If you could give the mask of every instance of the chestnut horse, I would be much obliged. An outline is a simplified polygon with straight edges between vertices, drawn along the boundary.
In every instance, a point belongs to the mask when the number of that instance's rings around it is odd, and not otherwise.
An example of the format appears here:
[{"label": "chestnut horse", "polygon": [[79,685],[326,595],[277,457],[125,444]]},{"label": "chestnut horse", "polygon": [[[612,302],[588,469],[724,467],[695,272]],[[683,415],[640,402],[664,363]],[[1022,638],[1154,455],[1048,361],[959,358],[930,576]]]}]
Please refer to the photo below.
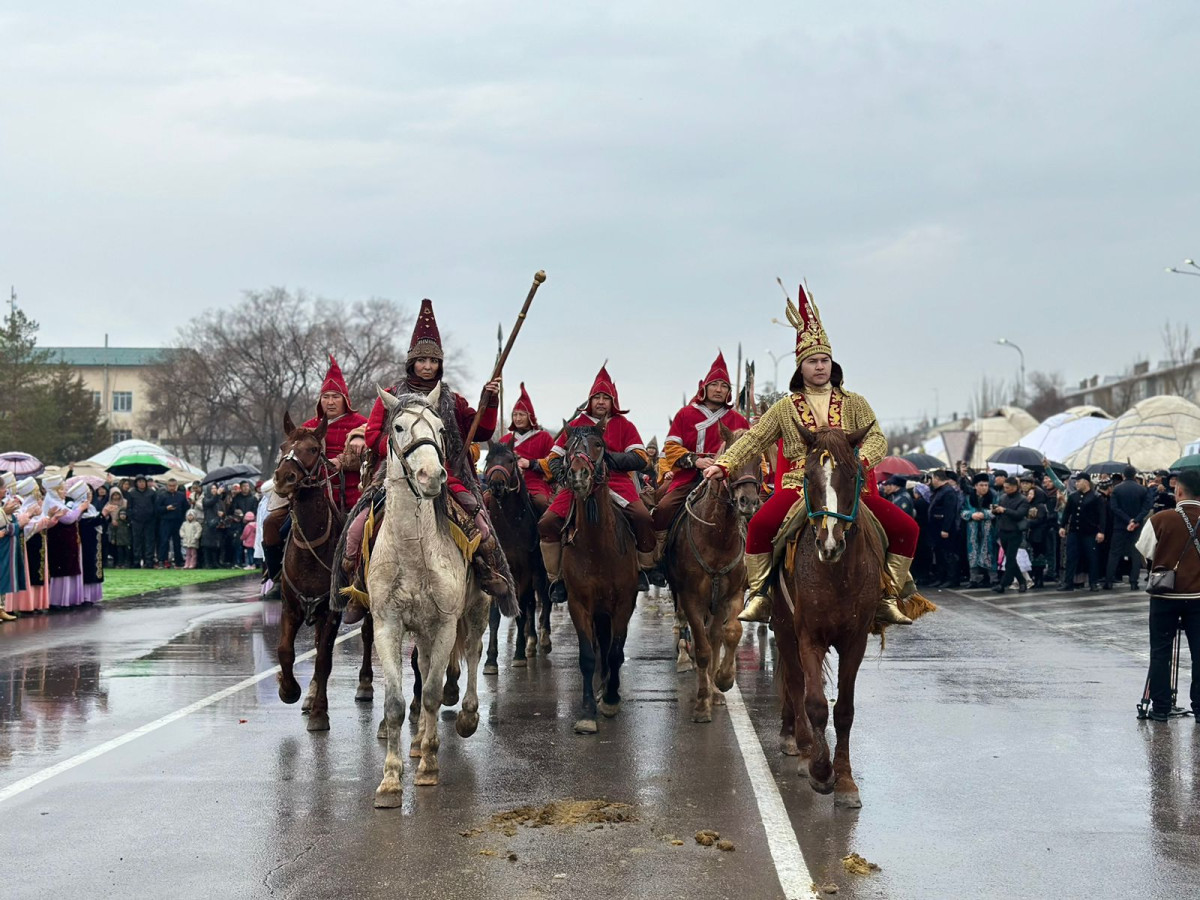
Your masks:
[{"label": "chestnut horse", "polygon": [[[573,729],[578,734],[597,733],[596,708],[607,717],[616,716],[620,708],[620,669],[624,659],[624,645],[638,590],[638,566],[634,535],[623,514],[618,513],[610,494],[603,430],[594,426],[565,426],[568,436],[565,447],[566,482],[574,497],[564,530],[561,569],[568,597],[568,611],[577,633],[582,684],[581,714]],[[598,661],[603,695],[597,707],[595,678]]]},{"label": "chestnut horse", "polygon": [[[800,434],[807,447],[804,492],[808,522],[796,545],[794,562],[784,565],[774,597],[772,622],[777,644],[786,705],[794,709],[794,730],[802,775],[806,770],[811,788],[822,794],[834,793],[836,807],[859,808],[862,801],[852,775],[849,738],[855,711],[855,681],[873,625],[884,578],[884,552],[877,528],[857,521],[865,474],[857,452],[870,427],[850,433],[824,426],[813,433],[800,426]],[[836,749],[832,763],[825,733],[829,714],[823,676],[826,655],[832,646],[838,653],[838,682],[834,718]]]},{"label": "chestnut horse", "polygon": [[[302,710],[308,714],[308,731],[329,730],[327,685],[332,666],[333,648],[342,615],[329,610],[331,564],[345,517],[334,501],[330,481],[333,469],[324,454],[325,420],[315,430],[295,426],[288,414],[284,416],[286,440],[282,448],[284,455],[273,475],[276,494],[290,499],[291,528],[284,554],[281,577],[282,619],[277,655],[281,671],[277,677],[279,698],[289,704],[299,701],[302,691],[294,675],[295,639],[301,625],[315,625],[317,654],[314,673]],[[372,637],[368,622],[363,627],[364,657],[356,700],[370,700],[373,694],[371,664]]]},{"label": "chestnut horse", "polygon": [[[547,578],[540,551],[537,528],[538,516],[534,509],[516,456],[510,446],[489,440],[484,475],[485,496],[491,521],[512,573],[519,603],[516,643],[512,666],[526,667],[528,657],[536,656],[539,648],[538,621],[538,598],[542,603],[540,647],[546,653],[550,652],[550,607]],[[489,639],[484,674],[497,674],[499,610],[493,603],[489,615]]]},{"label": "chestnut horse", "polygon": [[[736,649],[742,635],[742,623],[736,618],[742,607],[746,577],[744,560],[746,523],[760,506],[761,470],[757,458],[721,481],[707,481],[695,488],[668,537],[665,552],[665,572],[678,609],[683,611],[692,636],[697,677],[697,694],[693,710],[693,722],[712,722],[712,703],[723,704],[723,696],[713,693],[714,685],[722,694],[734,684],[736,664]],[[732,432],[721,423],[722,451],[745,432]]]}]

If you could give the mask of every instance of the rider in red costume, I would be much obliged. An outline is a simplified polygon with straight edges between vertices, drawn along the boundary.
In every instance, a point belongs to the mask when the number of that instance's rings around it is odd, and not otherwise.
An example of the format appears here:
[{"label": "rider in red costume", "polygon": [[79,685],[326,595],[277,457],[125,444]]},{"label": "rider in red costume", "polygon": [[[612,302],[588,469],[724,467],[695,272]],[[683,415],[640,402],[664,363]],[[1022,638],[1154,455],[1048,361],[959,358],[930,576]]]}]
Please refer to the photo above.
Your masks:
[{"label": "rider in red costume", "polygon": [[502,437],[500,442],[511,447],[518,459],[518,465],[524,474],[524,479],[531,503],[539,516],[546,512],[553,497],[553,491],[539,463],[551,454],[555,439],[538,424],[531,400],[522,381],[520,387],[521,393],[512,411],[509,432]]}]

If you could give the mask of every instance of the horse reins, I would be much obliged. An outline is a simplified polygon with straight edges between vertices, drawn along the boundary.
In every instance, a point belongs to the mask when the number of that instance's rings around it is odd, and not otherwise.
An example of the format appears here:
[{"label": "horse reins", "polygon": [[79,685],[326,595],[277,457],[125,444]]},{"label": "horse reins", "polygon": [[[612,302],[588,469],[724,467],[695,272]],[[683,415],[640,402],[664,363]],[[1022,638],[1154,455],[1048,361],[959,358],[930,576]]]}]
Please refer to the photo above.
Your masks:
[{"label": "horse reins", "polygon": [[[424,445],[434,447],[440,465],[445,469],[445,454],[440,442],[431,437],[419,437],[397,450],[393,436],[389,436],[388,445],[389,453],[394,455],[398,458],[406,481],[415,498],[419,500],[423,499],[422,495],[417,486],[414,472],[408,460],[408,456]],[[436,432],[436,427],[426,419],[426,414],[432,412],[431,406],[422,405],[416,421],[423,422]],[[402,409],[409,409],[417,404],[413,404]]]},{"label": "horse reins", "polygon": [[[854,451],[854,458],[856,465],[854,503],[850,513],[846,514],[831,511],[826,507],[813,511],[809,501],[808,477],[806,473],[802,479],[802,492],[804,497],[806,517],[810,520],[821,518],[834,518],[851,524],[855,523],[860,506],[865,479],[857,447]],[[824,465],[825,460],[832,458],[827,450],[821,451],[820,464]],[[832,485],[825,485],[827,491],[832,489]]]}]

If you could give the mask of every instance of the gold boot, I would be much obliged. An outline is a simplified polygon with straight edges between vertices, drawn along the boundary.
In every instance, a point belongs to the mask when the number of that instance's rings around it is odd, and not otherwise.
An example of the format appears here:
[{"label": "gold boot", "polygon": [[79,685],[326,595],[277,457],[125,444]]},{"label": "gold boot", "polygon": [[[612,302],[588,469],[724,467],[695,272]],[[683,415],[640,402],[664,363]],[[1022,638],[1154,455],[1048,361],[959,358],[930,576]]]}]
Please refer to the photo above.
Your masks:
[{"label": "gold boot", "polygon": [[772,562],[772,552],[755,554],[746,554],[745,558],[750,596],[748,603],[738,617],[740,621],[770,623],[773,606],[773,599],[766,585]]},{"label": "gold boot", "polygon": [[[876,622],[886,625],[910,625],[913,621],[899,609],[898,600],[910,583],[909,571],[913,559],[889,552],[886,557],[886,565],[895,590],[888,590],[886,595],[881,597],[878,603],[876,613]],[[915,588],[907,593],[915,592]]]}]

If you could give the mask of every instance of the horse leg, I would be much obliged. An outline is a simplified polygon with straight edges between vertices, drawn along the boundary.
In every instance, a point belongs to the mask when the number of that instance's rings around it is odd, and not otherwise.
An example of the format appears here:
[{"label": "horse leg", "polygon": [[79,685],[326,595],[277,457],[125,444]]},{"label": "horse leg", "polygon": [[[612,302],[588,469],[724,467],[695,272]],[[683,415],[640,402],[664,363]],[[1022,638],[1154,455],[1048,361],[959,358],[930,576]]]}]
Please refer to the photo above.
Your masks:
[{"label": "horse leg", "polygon": [[547,578],[544,572],[539,572],[535,577],[535,605],[540,603],[540,632],[539,643],[542,653],[548,654],[552,651],[551,628],[551,604],[548,596],[549,592]]},{"label": "horse leg", "polygon": [[479,664],[483,649],[483,634],[488,626],[486,609],[492,604],[480,602],[466,614],[467,629],[464,644],[464,650],[467,666],[467,685],[461,708],[456,718],[455,726],[458,734],[464,738],[470,737],[477,730],[479,719],[478,709],[479,705],[477,689]]},{"label": "horse leg", "polygon": [[444,685],[436,682],[445,677],[442,673],[452,670],[457,674],[458,670],[457,661],[452,661],[457,632],[457,621],[440,624],[429,649],[428,662],[423,665],[423,675],[426,689],[422,699],[422,722],[425,728],[417,730],[421,736],[421,758],[414,783],[419,786],[432,786],[437,784],[439,779],[438,758],[439,740],[438,736],[439,714]]},{"label": "horse leg", "polygon": [[354,700],[361,702],[369,702],[373,700],[373,686],[372,653],[374,638],[374,629],[372,617],[368,614],[363,621],[361,634],[363,645],[363,659],[359,674],[359,681]]},{"label": "horse leg", "polygon": [[415,644],[411,654],[410,661],[411,667],[414,674],[414,696],[409,710],[411,715],[418,718],[421,707],[421,701],[423,690],[423,682],[419,660],[418,648]]},{"label": "horse leg", "polygon": [[281,671],[277,676],[279,697],[284,703],[291,704],[295,703],[300,699],[302,690],[294,676],[293,668],[295,659],[294,645],[302,614],[299,610],[299,604],[289,598],[282,605],[281,627],[279,643],[277,649],[277,656]]},{"label": "horse leg", "polygon": [[611,651],[613,640],[611,614],[596,614],[594,623],[595,629],[597,659],[599,666],[599,676],[596,692],[598,699],[598,708],[601,714],[611,718],[619,712],[619,698],[614,702],[609,702],[610,694],[609,684],[611,673]]},{"label": "horse leg", "polygon": [[379,638],[378,646],[385,687],[384,718],[387,746],[383,778],[375,793],[374,805],[378,808],[395,808],[401,805],[403,762],[400,752],[401,727],[405,718],[405,708],[403,696],[403,663],[402,648],[404,636],[404,627],[398,616],[394,616],[394,621],[385,616],[377,622]]},{"label": "horse leg", "polygon": [[798,642],[793,622],[789,617],[786,622],[774,621],[782,703],[781,751],[786,755],[799,757],[798,775],[807,776],[813,749],[812,730],[804,707],[805,689],[805,676],[801,661]]},{"label": "horse leg", "polygon": [[697,684],[697,692],[693,710],[692,721],[698,723],[708,723],[712,721],[712,687],[711,670],[714,636],[704,625],[704,611],[695,607],[702,605],[694,602],[692,596],[686,596],[681,604],[687,617],[688,626],[693,637],[693,647]]},{"label": "horse leg", "polygon": [[[607,675],[605,684],[604,705],[601,709],[607,717],[615,716],[620,710],[620,671],[624,661],[624,650],[629,620],[633,611],[634,596],[630,601],[627,609],[618,609],[611,618],[611,626],[612,632],[606,657],[607,663]],[[605,711],[604,706],[612,711]]]},{"label": "horse leg", "polygon": [[494,601],[489,604],[488,621],[489,639],[486,659],[483,672],[484,675],[498,675],[498,632],[501,620],[501,614]]},{"label": "horse leg", "polygon": [[314,674],[305,693],[301,705],[301,711],[303,715],[307,715],[311,712],[317,691],[317,683],[315,673]]},{"label": "horse leg", "polygon": [[777,668],[776,673],[776,685],[780,702],[781,727],[779,735],[780,752],[784,755],[791,756],[800,756],[796,735],[796,717],[795,708],[781,668]]},{"label": "horse leg", "polygon": [[[517,632],[512,663],[513,668],[524,668],[528,666],[527,659],[528,654],[527,633],[532,627],[532,623],[527,616],[523,596],[518,600],[518,613],[516,617]],[[536,644],[534,649],[536,653]]]},{"label": "horse leg", "polygon": [[596,660],[594,628],[590,611],[579,602],[568,595],[569,613],[576,630],[579,647],[579,666],[582,679],[582,697],[580,718],[574,724],[575,734],[596,734],[598,729],[596,720],[597,710],[593,683],[596,669]]},{"label": "horse leg", "polygon": [[672,630],[674,642],[674,648],[677,653],[676,664],[676,673],[680,674],[692,671],[695,667],[693,656],[694,649],[691,638],[692,629],[681,601],[676,597],[675,604],[675,622]]},{"label": "horse leg", "polygon": [[844,654],[840,647],[838,651],[839,661],[838,694],[834,710],[834,723],[836,738],[836,745],[833,765],[835,778],[835,806],[843,808],[861,808],[861,800],[858,788],[853,778],[850,757],[850,733],[853,723],[855,708],[854,704],[856,677],[866,649],[868,635],[864,632]]},{"label": "horse leg", "polygon": [[316,630],[316,657],[313,682],[317,687],[307,727],[307,731],[326,731],[330,728],[328,710],[327,685],[331,673],[334,647],[340,616],[327,611],[318,618]]},{"label": "horse leg", "polygon": [[718,633],[723,650],[719,665],[715,667],[714,682],[717,689],[723,693],[728,691],[733,685],[736,675],[736,649],[743,635],[743,626],[737,616],[741,610],[740,587],[738,593],[730,602],[721,605],[715,620],[720,622],[723,614],[724,619]]},{"label": "horse leg", "polygon": [[521,597],[521,616],[525,631],[525,652],[527,657],[536,657],[538,652],[537,617],[537,606],[536,595],[533,588],[532,581],[526,585]]},{"label": "horse leg", "polygon": [[823,682],[823,662],[829,648],[818,646],[806,632],[800,636],[800,656],[804,679],[804,707],[812,732],[813,755],[809,763],[809,784],[817,793],[828,794],[834,789],[834,779],[826,733],[829,715],[829,710]]},{"label": "horse leg", "polygon": [[461,673],[461,662],[458,654],[453,652],[453,645],[452,645],[443,686],[441,703],[445,706],[453,706],[458,703],[460,695],[459,680]]}]

